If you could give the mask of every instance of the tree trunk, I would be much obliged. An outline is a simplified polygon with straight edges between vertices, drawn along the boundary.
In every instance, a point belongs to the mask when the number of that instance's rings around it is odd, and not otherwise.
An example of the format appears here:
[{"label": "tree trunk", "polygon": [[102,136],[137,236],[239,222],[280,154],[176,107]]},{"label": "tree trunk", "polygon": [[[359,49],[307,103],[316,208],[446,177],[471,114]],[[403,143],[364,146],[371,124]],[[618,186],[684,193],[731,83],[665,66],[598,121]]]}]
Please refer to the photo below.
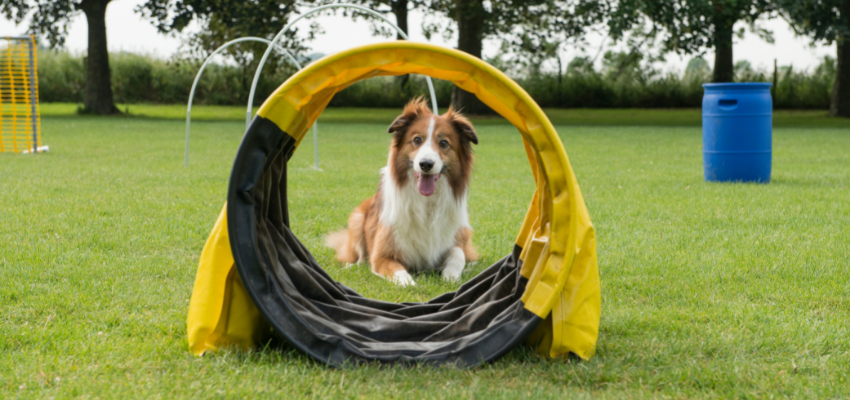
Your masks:
[{"label": "tree trunk", "polygon": [[775,103],[777,93],[778,81],[778,66],[777,59],[774,59],[774,63],[773,80],[771,90],[771,94],[774,101]]},{"label": "tree trunk", "polygon": [[[405,34],[409,34],[408,27],[408,0],[395,0],[392,4],[392,11],[396,18],[396,24]],[[406,74],[396,78],[401,88],[405,87],[409,81],[410,74]],[[405,40],[401,35],[397,33],[397,40]]]},{"label": "tree trunk", "polygon": [[734,82],[733,45],[733,28],[735,21],[723,19],[722,17],[716,17],[714,26],[715,30],[714,35],[715,59],[713,74],[713,82],[717,83],[730,82]]},{"label": "tree trunk", "polygon": [[558,81],[556,101],[557,101],[557,106],[560,107],[562,106],[563,91],[562,90],[562,78],[563,72],[562,59],[560,55],[559,56],[556,51],[556,56],[558,64],[558,75],[557,77]]},{"label": "tree trunk", "polygon": [[832,95],[830,109],[830,115],[840,117],[850,118],[850,40],[847,38],[840,38],[837,41],[837,64],[836,75]]},{"label": "tree trunk", "polygon": [[110,0],[86,0],[79,4],[86,16],[88,27],[88,48],[84,102],[85,110],[92,113],[104,115],[120,113],[114,104],[111,82],[106,35],[105,16],[107,5]]},{"label": "tree trunk", "polygon": [[[458,29],[458,49],[481,59],[483,43],[483,29],[486,15],[482,0],[455,0],[456,9],[457,13],[455,17]],[[493,112],[474,95],[454,86],[452,93],[451,102],[455,109],[463,110],[467,114],[492,114]]]},{"label": "tree trunk", "polygon": [[[392,5],[392,11],[396,18],[396,24],[405,34],[409,34],[408,27],[408,0],[395,0]],[[397,34],[397,40],[403,40],[403,37],[399,34]]]}]

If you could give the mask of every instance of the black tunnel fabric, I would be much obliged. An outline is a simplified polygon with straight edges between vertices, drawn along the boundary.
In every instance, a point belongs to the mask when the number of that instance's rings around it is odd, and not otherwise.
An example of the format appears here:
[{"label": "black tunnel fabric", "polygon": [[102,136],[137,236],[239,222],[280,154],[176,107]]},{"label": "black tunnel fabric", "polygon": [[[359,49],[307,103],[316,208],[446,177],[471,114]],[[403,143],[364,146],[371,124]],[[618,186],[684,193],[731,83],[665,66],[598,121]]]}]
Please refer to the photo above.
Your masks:
[{"label": "black tunnel fabric", "polygon": [[242,142],[235,161],[228,190],[227,223],[235,264],[247,292],[273,330],[290,344],[321,362],[334,366],[367,362],[453,364],[462,367],[471,367],[496,359],[524,340],[542,320],[525,308],[521,300],[527,280],[520,275],[520,247],[516,246],[513,252],[461,286],[458,291],[442,295],[426,303],[391,303],[366,298],[332,279],[318,264],[310,253],[290,231],[287,204],[287,163],[296,142],[272,122],[258,115],[253,121]]}]

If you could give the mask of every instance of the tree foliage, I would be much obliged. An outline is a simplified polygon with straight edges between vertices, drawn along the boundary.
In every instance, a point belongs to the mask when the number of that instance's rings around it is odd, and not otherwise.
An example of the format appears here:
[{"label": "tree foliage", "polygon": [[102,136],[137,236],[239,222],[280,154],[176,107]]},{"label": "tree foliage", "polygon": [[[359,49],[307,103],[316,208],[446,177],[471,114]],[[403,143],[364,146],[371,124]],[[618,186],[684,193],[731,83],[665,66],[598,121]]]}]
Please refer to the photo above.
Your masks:
[{"label": "tree foliage", "polygon": [[850,37],[850,0],[824,0],[812,1],[790,0],[776,0],[779,7],[779,12],[792,26],[797,34],[808,36],[817,41],[821,41],[830,44],[837,40]]},{"label": "tree foliage", "polygon": [[[428,18],[423,23],[423,31],[427,37],[438,34],[449,37],[457,33],[456,23],[461,19],[481,18],[482,22],[479,34],[480,39],[499,37],[511,39],[515,45],[525,38],[528,46],[548,42],[564,37],[572,38],[585,33],[589,26],[603,21],[609,6],[605,0],[509,0],[499,1],[431,0],[427,2],[428,9],[436,16],[444,18]],[[446,18],[453,22],[448,24]]]},{"label": "tree foliage", "polygon": [[662,31],[662,43],[665,50],[679,54],[702,54],[705,49],[715,49],[714,82],[730,82],[734,76],[732,49],[733,38],[736,34],[740,37],[744,35],[744,30],[734,31],[734,24],[739,21],[746,21],[750,26],[751,30],[769,42],[773,41],[771,32],[757,26],[759,16],[774,9],[773,0],[620,0],[608,23],[613,37],[619,37],[631,29],[645,17]]},{"label": "tree foliage", "polygon": [[[403,31],[409,35],[408,22],[408,16],[410,12],[419,9],[425,9],[429,5],[428,0],[349,0],[345,1],[329,0],[320,0],[317,5],[333,4],[342,2],[345,3],[361,5],[386,16],[392,14],[395,19],[395,24]],[[373,35],[379,36],[390,37],[394,36],[399,40],[404,38],[397,31],[381,21],[371,14],[366,13],[353,9],[331,9],[326,14],[335,14],[338,12],[345,16],[351,16],[354,21],[363,20],[370,22],[373,33]]]},{"label": "tree foliage", "polygon": [[[716,34],[721,29],[731,29],[734,22],[743,21],[754,24],[759,16],[773,8],[770,0],[621,0],[609,21],[612,36],[621,36],[639,22],[642,16],[646,16],[655,24],[663,28],[665,33],[663,42],[667,50],[680,54],[700,53],[703,49],[715,47],[719,39]],[[766,38],[772,40],[769,32],[755,27],[757,33]]]},{"label": "tree foliage", "polygon": [[[193,20],[202,28],[188,36],[189,47],[199,56],[206,56],[228,41],[247,36],[263,37],[270,40],[287,25],[302,3],[295,0],[258,0],[242,1],[220,0],[148,0],[135,10],[150,20],[161,33],[176,35],[184,31]],[[224,53],[232,56],[241,64],[246,64],[267,50],[266,44],[249,42],[238,46],[229,47]],[[318,26],[313,24],[307,38],[298,38],[296,28],[286,32],[280,43],[285,48],[295,54],[308,50],[303,42],[310,39],[318,30]]]},{"label": "tree foliage", "polygon": [[[385,16],[392,14],[395,19],[395,24],[405,35],[409,34],[408,16],[411,11],[426,7],[428,0],[351,0],[343,2],[361,5],[367,7],[376,12]],[[338,11],[344,16],[351,16],[354,21],[362,19],[369,22],[374,35],[379,36],[390,37],[395,36],[397,40],[401,40],[405,37],[399,32],[372,14],[363,12],[356,9],[348,8],[328,9],[325,14],[331,14],[335,15]],[[404,91],[410,78],[409,74],[398,77],[397,81],[401,90]],[[320,0],[317,5],[321,5],[339,3],[335,0]]]},{"label": "tree foliage", "polygon": [[4,0],[0,5],[0,10],[6,19],[13,21],[17,24],[21,24],[29,17],[29,23],[28,32],[46,38],[51,47],[59,47],[64,45],[68,30],[68,25],[73,18],[83,11],[82,7],[85,0],[72,1],[38,1],[16,0]]},{"label": "tree foliage", "polygon": [[[294,0],[257,0],[243,1],[221,0],[148,0],[135,10],[151,21],[161,33],[175,35],[182,34],[193,21],[201,27],[185,36],[189,58],[204,59],[224,44],[232,40],[248,36],[260,37],[271,40],[298,14],[298,7],[305,3]],[[224,49],[223,54],[232,57],[237,63],[242,71],[241,77],[241,92],[249,90],[257,67],[262,56],[268,48],[267,44],[259,42],[243,42]],[[299,37],[297,27],[286,32],[277,43],[303,62],[308,60],[304,55],[308,49],[304,42],[311,39],[320,29],[315,23],[310,26],[307,37]],[[297,69],[285,58],[270,58],[264,68],[267,74],[271,69],[273,75],[277,75],[282,71],[289,75]]]},{"label": "tree foliage", "polygon": [[795,0],[776,0],[779,6],[780,14],[788,21],[798,34],[808,36],[814,41],[822,41],[828,44],[835,42],[837,51],[837,68],[830,109],[830,113],[835,116],[850,117],[850,0],[811,0],[807,1]]},{"label": "tree foliage", "polygon": [[85,14],[88,27],[88,40],[86,68],[86,83],[84,101],[84,111],[97,114],[113,114],[119,112],[114,104],[111,84],[107,45],[105,18],[106,9],[111,0],[29,0],[4,0],[0,5],[0,11],[8,19],[18,24],[29,18],[28,32],[46,38],[51,47],[63,46],[68,32],[68,26],[72,19],[81,13]]},{"label": "tree foliage", "polygon": [[[423,21],[423,29],[427,38],[438,33],[447,38],[457,35],[459,49],[480,58],[484,39],[495,38],[502,41],[502,53],[528,65],[538,66],[542,60],[555,58],[560,62],[559,49],[569,42],[580,42],[590,27],[601,22],[606,14],[607,4],[604,0],[515,0],[493,1],[471,0],[429,0],[428,7],[434,16]],[[473,113],[485,111],[473,96],[457,89],[453,94],[452,104]]]},{"label": "tree foliage", "polygon": [[515,59],[526,64],[531,68],[541,65],[545,60],[556,59],[561,63],[559,53],[566,46],[585,48],[587,35],[601,26],[610,11],[609,4],[600,0],[561,1],[547,0],[528,8],[515,22],[514,26],[507,26],[496,32],[501,40],[503,50],[513,53]]}]

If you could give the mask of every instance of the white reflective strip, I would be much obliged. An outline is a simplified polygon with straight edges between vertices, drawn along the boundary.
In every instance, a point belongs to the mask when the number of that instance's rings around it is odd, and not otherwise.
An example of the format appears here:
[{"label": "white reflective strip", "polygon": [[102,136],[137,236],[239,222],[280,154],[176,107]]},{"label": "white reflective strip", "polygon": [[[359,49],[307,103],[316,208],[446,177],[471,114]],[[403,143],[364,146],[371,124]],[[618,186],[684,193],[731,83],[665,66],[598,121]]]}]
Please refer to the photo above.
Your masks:
[{"label": "white reflective strip", "polygon": [[426,141],[430,143],[434,131],[435,123],[435,117],[432,116],[430,120],[428,129],[427,133],[428,135]]}]

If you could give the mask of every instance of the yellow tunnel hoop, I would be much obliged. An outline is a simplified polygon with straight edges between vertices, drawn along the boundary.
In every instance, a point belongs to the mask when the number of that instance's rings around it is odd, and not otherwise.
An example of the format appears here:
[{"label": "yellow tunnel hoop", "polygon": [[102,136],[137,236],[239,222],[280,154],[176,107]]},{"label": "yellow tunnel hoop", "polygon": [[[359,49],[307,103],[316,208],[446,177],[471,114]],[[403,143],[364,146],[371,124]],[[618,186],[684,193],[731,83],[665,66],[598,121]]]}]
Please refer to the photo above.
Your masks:
[{"label": "yellow tunnel hoop", "polygon": [[[274,92],[260,108],[258,115],[270,120],[300,143],[308,129],[317,119],[335,93],[358,81],[372,77],[416,73],[450,81],[463,89],[476,95],[479,99],[508,120],[519,130],[530,149],[529,160],[537,182],[537,193],[516,242],[525,249],[523,261],[531,267],[542,259],[546,267],[533,269],[539,272],[528,277],[531,281],[523,299],[527,309],[542,317],[548,314],[567,281],[571,264],[576,255],[580,242],[592,228],[578,185],[557,132],[543,111],[519,85],[496,68],[481,60],[461,51],[427,44],[404,41],[395,41],[357,47],[323,58],[299,71]],[[529,253],[536,256],[532,261],[526,257]],[[537,214],[544,216],[543,220],[537,220]]]},{"label": "yellow tunnel hoop", "polygon": [[[246,141],[261,140],[256,134],[261,126],[273,126],[293,139],[287,146],[294,150],[335,94],[358,81],[372,77],[416,73],[450,81],[476,96],[514,125],[521,134],[536,184],[536,189],[516,241],[522,252],[519,256],[522,266],[518,273],[528,279],[521,300],[523,310],[541,321],[527,339],[541,355],[553,358],[572,353],[588,360],[595,351],[601,306],[594,231],[578,185],[559,137],[543,111],[519,85],[490,65],[463,52],[431,45],[404,41],[394,41],[359,47],[320,59],[292,76],[273,93],[261,107],[246,137]],[[249,215],[239,211],[250,205],[239,198],[241,179],[234,180],[246,162],[256,168],[258,159],[265,150],[250,144],[251,150],[238,152],[229,190],[229,203],[221,213],[201,256],[187,322],[190,349],[196,354],[228,345],[249,347],[260,343],[256,337],[269,329],[252,300],[235,271],[234,257],[240,259],[239,253],[250,254],[253,250],[239,228],[228,227],[228,220],[236,226]],[[244,155],[253,161],[240,161]]]}]

